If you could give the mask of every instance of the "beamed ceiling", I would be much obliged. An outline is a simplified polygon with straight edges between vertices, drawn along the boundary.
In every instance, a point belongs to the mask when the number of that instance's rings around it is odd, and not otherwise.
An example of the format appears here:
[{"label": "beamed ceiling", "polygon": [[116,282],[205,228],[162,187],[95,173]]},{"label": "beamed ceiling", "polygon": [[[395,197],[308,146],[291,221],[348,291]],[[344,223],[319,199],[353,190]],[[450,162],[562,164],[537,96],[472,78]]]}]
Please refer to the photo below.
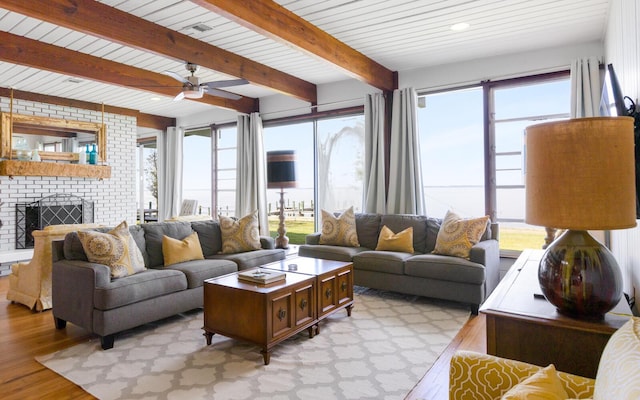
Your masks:
[{"label": "beamed ceiling", "polygon": [[[0,95],[6,96],[8,87],[23,95],[40,94],[136,110],[145,116],[182,117],[221,107],[247,113],[259,109],[259,98],[280,94],[313,104],[317,103],[317,85],[356,78],[375,89],[391,90],[397,86],[397,75],[407,70],[492,56],[588,42],[603,39],[610,0],[236,0],[0,0],[0,89]],[[181,90],[181,83],[162,72],[174,71],[183,76],[189,75],[184,66],[187,61],[201,66],[196,74],[202,82],[242,78],[250,84],[223,88],[242,97],[236,100],[207,95],[197,100],[172,101]],[[458,22],[469,23],[469,29],[457,32],[449,27]]]}]

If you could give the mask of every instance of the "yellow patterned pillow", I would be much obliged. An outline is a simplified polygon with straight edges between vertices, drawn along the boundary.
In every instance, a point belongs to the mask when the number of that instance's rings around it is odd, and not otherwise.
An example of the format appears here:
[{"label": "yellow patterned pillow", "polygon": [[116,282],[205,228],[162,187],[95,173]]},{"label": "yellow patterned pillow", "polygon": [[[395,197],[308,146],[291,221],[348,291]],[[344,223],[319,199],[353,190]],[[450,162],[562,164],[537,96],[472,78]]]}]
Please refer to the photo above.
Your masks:
[{"label": "yellow patterned pillow", "polygon": [[111,278],[118,278],[134,274],[145,269],[143,257],[135,242],[129,232],[126,221],[124,221],[112,230],[106,233],[91,231],[79,231],[78,236],[89,261],[106,265],[111,269]]},{"label": "yellow patterned pillow", "polygon": [[350,208],[346,210],[337,218],[331,213],[321,209],[322,219],[322,229],[318,244],[352,247],[360,247],[356,229],[355,215],[352,206]]},{"label": "yellow patterned pillow", "polygon": [[375,250],[380,251],[392,251],[410,253],[414,253],[413,242],[413,227],[410,227],[396,234],[385,225],[381,229],[377,245]]},{"label": "yellow patterned pillow", "polygon": [[632,317],[610,337],[601,356],[597,372],[593,400],[611,399],[622,400],[640,399],[640,379],[638,379],[638,370],[640,366],[640,317]]},{"label": "yellow patterned pillow", "polygon": [[176,239],[163,235],[162,242],[162,250],[165,266],[187,261],[204,259],[202,250],[197,233],[198,232],[194,232],[182,240]]},{"label": "yellow patterned pillow", "polygon": [[519,383],[502,396],[501,400],[567,400],[568,394],[564,389],[562,383],[558,377],[554,365],[551,364]]},{"label": "yellow patterned pillow", "polygon": [[258,250],[261,248],[258,220],[258,210],[255,211],[237,220],[223,216],[219,216],[220,225],[222,237],[222,254],[227,254]]},{"label": "yellow patterned pillow", "polygon": [[448,211],[439,230],[436,240],[435,248],[432,253],[460,257],[465,258],[469,258],[470,249],[479,241],[486,229],[489,220],[489,216],[471,219],[464,219],[452,211]]}]

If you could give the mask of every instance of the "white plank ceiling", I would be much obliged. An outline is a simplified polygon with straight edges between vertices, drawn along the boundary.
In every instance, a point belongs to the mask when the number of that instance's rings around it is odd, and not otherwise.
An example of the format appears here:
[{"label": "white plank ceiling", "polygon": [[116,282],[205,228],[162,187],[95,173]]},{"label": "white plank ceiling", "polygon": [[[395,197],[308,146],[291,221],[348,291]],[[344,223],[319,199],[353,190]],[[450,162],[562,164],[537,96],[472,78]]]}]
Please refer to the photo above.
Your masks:
[{"label": "white plank ceiling", "polygon": [[[281,5],[391,70],[400,72],[412,69],[485,57],[603,39],[610,0],[287,0],[275,0]],[[101,0],[102,3],[316,84],[321,84],[350,78],[345,72],[323,61],[268,38],[185,0]],[[26,91],[130,108],[146,113],[172,117],[180,117],[208,110],[214,106],[189,101],[173,102],[171,97],[154,95],[132,87],[128,88],[81,79],[80,83],[69,82],[73,77],[0,61],[0,86]],[[0,0],[0,30],[110,60],[159,73],[169,69],[187,76],[183,63],[68,29],[2,9]],[[252,84],[228,89],[243,96],[264,97],[276,92]],[[202,67],[197,75],[204,81],[234,78]],[[452,31],[449,26],[460,22],[468,23],[471,27],[461,32]],[[213,29],[199,33],[191,27],[202,23]]]}]

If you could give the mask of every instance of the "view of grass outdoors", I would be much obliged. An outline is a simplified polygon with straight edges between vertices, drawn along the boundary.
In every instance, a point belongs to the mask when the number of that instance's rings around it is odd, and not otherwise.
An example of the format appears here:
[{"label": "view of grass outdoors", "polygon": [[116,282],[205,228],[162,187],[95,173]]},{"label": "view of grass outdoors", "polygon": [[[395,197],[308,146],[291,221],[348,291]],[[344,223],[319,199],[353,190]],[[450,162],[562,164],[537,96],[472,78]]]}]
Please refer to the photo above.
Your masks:
[{"label": "view of grass outdoors", "polygon": [[[306,235],[319,229],[320,219],[313,210],[341,211],[353,205],[356,212],[361,212],[364,151],[364,115],[356,115],[306,122],[264,127],[264,150],[295,150],[297,187],[285,191],[285,207],[287,235],[291,244],[303,244]],[[427,215],[442,218],[450,208],[464,217],[485,216],[485,177],[482,89],[478,87],[425,95],[424,107],[418,109],[419,137]],[[526,248],[540,248],[544,242],[545,230],[541,227],[524,224],[525,201],[524,194],[524,131],[527,126],[537,123],[568,118],[569,104],[569,79],[552,80],[493,88],[493,125],[496,147],[497,214],[500,225],[500,246],[503,251],[519,251]],[[208,130],[187,134],[184,141],[183,198],[197,200],[202,214],[235,215],[236,174],[236,127],[221,129],[213,141]],[[276,189],[267,189],[267,196],[271,236],[277,236],[280,192]],[[143,187],[143,204],[156,208],[157,201],[151,194],[149,182],[147,176],[138,182],[138,190]],[[212,176],[217,177],[216,197],[212,195]],[[143,157],[147,160],[156,148],[145,148]],[[216,155],[216,162],[212,163],[212,154]]]}]

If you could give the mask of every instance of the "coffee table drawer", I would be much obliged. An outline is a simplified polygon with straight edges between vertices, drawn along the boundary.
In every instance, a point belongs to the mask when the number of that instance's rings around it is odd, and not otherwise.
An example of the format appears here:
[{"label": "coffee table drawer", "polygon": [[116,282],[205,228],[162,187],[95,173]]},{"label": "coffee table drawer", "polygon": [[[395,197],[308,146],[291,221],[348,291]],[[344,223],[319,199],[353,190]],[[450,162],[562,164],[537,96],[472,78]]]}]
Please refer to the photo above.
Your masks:
[{"label": "coffee table drawer", "polygon": [[342,306],[353,302],[353,271],[351,266],[347,266],[318,276],[319,287],[318,300],[319,305],[318,318],[320,319]]},{"label": "coffee table drawer", "polygon": [[290,335],[291,331],[299,326],[308,324],[316,319],[311,305],[314,297],[314,288],[313,283],[302,287],[294,288],[290,291],[276,294],[270,299],[271,303],[269,309],[271,316],[271,329],[270,331],[271,339],[279,339],[280,337]]}]

